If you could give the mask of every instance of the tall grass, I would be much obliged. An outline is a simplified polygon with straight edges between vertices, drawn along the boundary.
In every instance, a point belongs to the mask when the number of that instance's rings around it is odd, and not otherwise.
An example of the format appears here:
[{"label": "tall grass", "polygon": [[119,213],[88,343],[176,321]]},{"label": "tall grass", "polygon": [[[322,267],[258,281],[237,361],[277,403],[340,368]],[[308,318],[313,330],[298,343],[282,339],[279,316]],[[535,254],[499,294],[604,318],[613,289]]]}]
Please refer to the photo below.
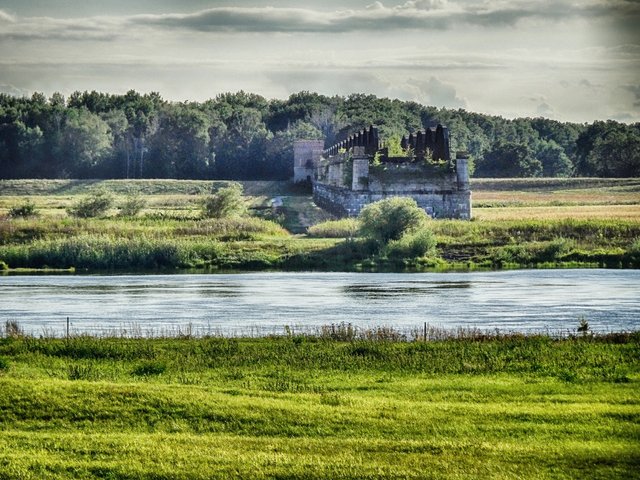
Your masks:
[{"label": "tall grass", "polygon": [[493,178],[476,178],[471,180],[471,189],[481,191],[489,190],[500,191],[526,191],[530,190],[534,191],[547,190],[551,191],[561,189],[593,189],[612,188],[622,186],[640,188],[640,181],[636,178],[593,178],[585,177],[583,178],[505,178],[499,179]]},{"label": "tall grass", "polygon": [[525,220],[464,222],[452,220],[444,220],[430,223],[431,227],[438,236],[440,241],[464,243],[497,243],[513,241],[547,241],[559,238],[573,239],[583,244],[610,245],[622,246],[640,235],[640,222],[629,220],[578,220],[563,219],[559,220]]},{"label": "tall grass", "polygon": [[[107,189],[117,194],[126,195],[132,191],[136,191],[143,195],[197,195],[206,194],[214,190],[228,186],[231,182],[223,180],[176,180],[172,179],[108,180],[74,180],[22,179],[20,180],[0,180],[0,195],[15,195],[19,196],[34,195],[68,195],[87,194],[99,188]],[[283,195],[295,193],[293,186],[284,181],[246,181],[241,183],[248,195]]]},{"label": "tall grass", "polygon": [[177,227],[174,231],[175,235],[182,236],[204,236],[216,238],[235,239],[250,239],[259,236],[287,237],[288,233],[285,229],[275,222],[254,217],[233,217],[231,218],[222,218],[208,219],[196,222],[191,222]]},{"label": "tall grass", "polygon": [[342,218],[344,219],[326,221],[310,226],[307,231],[308,235],[313,237],[330,238],[352,238],[358,236],[360,225],[359,220],[352,218]]},{"label": "tall grass", "polygon": [[391,328],[381,327],[361,329],[344,323],[320,328],[316,333],[294,334],[256,338],[193,337],[171,338],[138,338],[75,336],[63,339],[8,334],[0,343],[0,357],[34,359],[41,355],[73,361],[87,360],[108,363],[124,361],[135,367],[143,365],[138,372],[159,373],[160,367],[169,374],[185,369],[203,373],[209,366],[221,369],[240,368],[282,368],[296,367],[356,372],[369,369],[391,372],[419,372],[433,374],[489,374],[498,373],[531,374],[538,376],[558,376],[561,372],[570,371],[583,380],[623,381],[622,376],[640,374],[640,364],[637,359],[640,337],[638,332],[581,335],[577,333],[561,339],[544,334],[527,335],[466,329],[448,330],[429,327],[425,342],[422,330],[414,332],[412,338]]},{"label": "tall grass", "polygon": [[67,239],[39,240],[27,245],[18,245],[0,246],[0,255],[12,268],[66,268],[73,267],[83,269],[145,269],[185,267],[191,264],[190,259],[194,257],[182,241],[150,239],[127,239],[96,235],[84,235]]}]

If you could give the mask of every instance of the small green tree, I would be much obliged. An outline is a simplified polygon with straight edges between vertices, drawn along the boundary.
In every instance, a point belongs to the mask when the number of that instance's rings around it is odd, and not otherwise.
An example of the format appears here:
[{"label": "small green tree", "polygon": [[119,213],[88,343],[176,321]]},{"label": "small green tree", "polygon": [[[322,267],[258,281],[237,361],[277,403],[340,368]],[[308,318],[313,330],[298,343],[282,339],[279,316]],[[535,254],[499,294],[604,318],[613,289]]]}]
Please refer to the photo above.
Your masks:
[{"label": "small green tree", "polygon": [[72,216],[79,218],[90,218],[104,215],[114,204],[114,198],[112,193],[103,189],[99,189],[81,199],[66,210]]},{"label": "small green tree", "polygon": [[10,217],[15,218],[25,218],[32,217],[38,215],[35,204],[31,200],[27,200],[19,205],[17,205],[11,208],[8,213]]},{"label": "small green tree", "polygon": [[243,197],[243,189],[242,185],[236,182],[232,182],[231,184],[225,187],[221,188],[215,193],[206,198],[203,205],[203,216],[207,218],[224,218],[236,216],[241,216],[245,214],[247,210],[247,206]]},{"label": "small green tree", "polygon": [[418,206],[414,199],[403,197],[392,197],[365,206],[360,213],[359,218],[361,225],[360,230],[361,234],[367,237],[372,238],[381,243],[386,244],[392,240],[398,240],[407,232],[413,231],[424,225],[429,218],[425,211]]},{"label": "small green tree", "polygon": [[120,207],[119,215],[122,217],[134,217],[139,214],[141,210],[145,208],[147,203],[145,199],[138,193],[128,194],[123,204]]},{"label": "small green tree", "polygon": [[401,145],[402,137],[398,134],[391,135],[386,141],[385,144],[388,150],[388,155],[391,157],[409,157],[413,156],[413,152],[411,148],[403,149]]}]

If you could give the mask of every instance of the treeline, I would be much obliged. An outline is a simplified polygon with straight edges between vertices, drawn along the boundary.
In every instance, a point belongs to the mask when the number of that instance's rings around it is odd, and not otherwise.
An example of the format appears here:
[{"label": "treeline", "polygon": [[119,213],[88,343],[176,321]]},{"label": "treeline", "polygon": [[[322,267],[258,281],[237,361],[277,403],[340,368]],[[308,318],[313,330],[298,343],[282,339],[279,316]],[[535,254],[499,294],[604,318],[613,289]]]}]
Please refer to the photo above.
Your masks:
[{"label": "treeline", "polygon": [[524,118],[512,120],[460,110],[441,109],[420,104],[362,94],[329,97],[309,92],[295,93],[286,100],[269,100],[259,95],[243,92],[223,94],[203,102],[168,102],[157,93],[142,94],[130,90],[124,96],[94,92],[74,92],[68,99],[57,93],[48,98],[39,92],[27,99],[0,94],[0,178],[113,178],[288,179],[292,172],[292,143],[298,138],[324,138],[327,146],[370,124],[378,125],[382,139],[398,138],[401,134],[441,123],[447,125],[451,133],[451,150],[467,150],[474,160],[476,177],[590,176],[607,177],[640,176],[640,124],[627,125],[613,121],[599,121],[589,124],[564,123],[543,118]]}]

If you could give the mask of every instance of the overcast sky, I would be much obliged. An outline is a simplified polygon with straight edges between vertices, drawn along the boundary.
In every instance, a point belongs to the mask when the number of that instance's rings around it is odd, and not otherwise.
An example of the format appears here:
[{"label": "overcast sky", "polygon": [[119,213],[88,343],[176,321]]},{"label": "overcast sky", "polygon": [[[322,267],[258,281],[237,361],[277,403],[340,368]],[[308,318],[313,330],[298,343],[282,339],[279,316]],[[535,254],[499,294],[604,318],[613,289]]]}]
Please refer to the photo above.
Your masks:
[{"label": "overcast sky", "polygon": [[544,116],[560,120],[584,122],[609,118],[627,122],[640,121],[640,0],[413,0],[409,1],[333,0],[294,1],[260,0],[0,0],[0,91],[21,95],[41,91],[48,95],[56,91],[67,95],[75,90],[96,90],[119,94],[133,88],[142,92],[157,91],[169,100],[204,100],[223,92],[243,89],[272,98],[286,98],[290,93],[306,90],[327,94],[371,93],[441,107],[458,108],[506,116]]}]

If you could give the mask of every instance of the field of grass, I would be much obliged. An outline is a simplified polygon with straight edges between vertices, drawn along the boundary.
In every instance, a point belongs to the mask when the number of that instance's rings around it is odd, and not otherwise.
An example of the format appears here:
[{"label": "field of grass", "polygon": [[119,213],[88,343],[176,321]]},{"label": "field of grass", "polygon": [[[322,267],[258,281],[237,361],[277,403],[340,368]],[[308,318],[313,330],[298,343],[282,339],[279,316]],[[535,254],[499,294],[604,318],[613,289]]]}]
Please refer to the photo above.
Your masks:
[{"label": "field of grass", "polygon": [[[131,180],[84,181],[74,180],[0,180],[0,261],[12,268],[43,268],[87,270],[210,269],[423,270],[427,269],[528,267],[545,266],[640,267],[640,179],[484,179],[472,181],[475,219],[470,222],[441,220],[430,223],[438,241],[438,252],[435,258],[388,260],[369,243],[353,237],[358,225],[353,222],[321,223],[332,218],[313,204],[307,192],[283,182],[243,182],[253,218],[226,220],[201,219],[201,206],[206,194],[226,185],[226,181]],[[134,218],[119,218],[117,208],[112,209],[104,218],[74,219],[66,211],[84,195],[98,188],[109,189],[117,195],[116,207],[124,202],[128,192],[136,191],[147,201],[144,210]],[[9,218],[6,212],[29,199],[40,216],[33,218]]]},{"label": "field of grass", "polygon": [[557,341],[547,337],[456,335],[451,338],[425,342],[392,340],[388,332],[353,332],[343,327],[308,336],[293,335],[258,339],[193,338],[141,339],[74,337],[67,339],[7,337],[0,340],[0,479],[81,479],[301,478],[371,479],[378,478],[635,479],[640,465],[640,339],[637,334],[613,334],[603,337],[580,336]]},{"label": "field of grass", "polygon": [[474,216],[479,220],[528,219],[588,218],[592,219],[615,218],[640,220],[640,180],[636,179],[476,179],[471,182],[473,197]]}]

